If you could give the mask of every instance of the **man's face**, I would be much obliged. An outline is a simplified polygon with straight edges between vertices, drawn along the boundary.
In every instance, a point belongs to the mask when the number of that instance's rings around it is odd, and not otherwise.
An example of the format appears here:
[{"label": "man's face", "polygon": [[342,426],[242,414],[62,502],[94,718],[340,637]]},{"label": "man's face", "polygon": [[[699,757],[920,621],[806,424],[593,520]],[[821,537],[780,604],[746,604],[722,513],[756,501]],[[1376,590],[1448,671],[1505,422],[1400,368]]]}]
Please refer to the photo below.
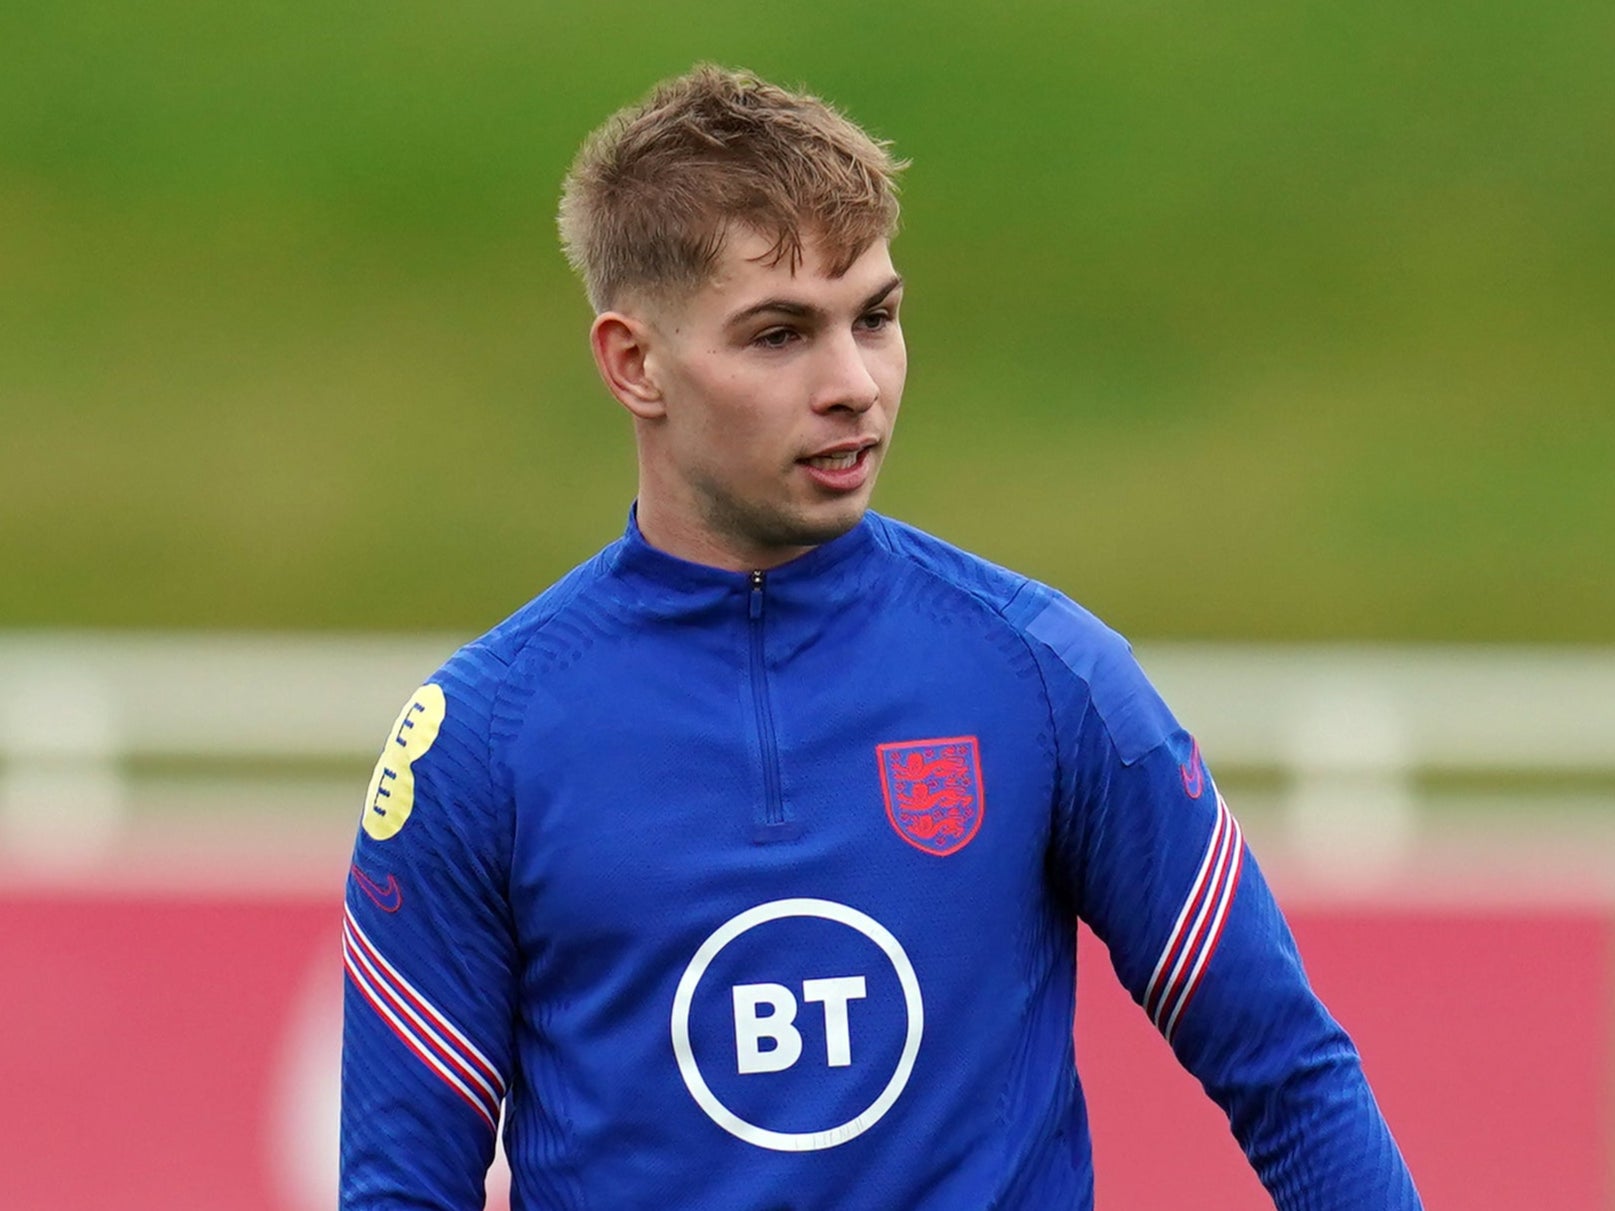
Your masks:
[{"label": "man's face", "polygon": [[653,312],[647,367],[661,390],[663,413],[640,426],[640,523],[651,542],[685,559],[735,569],[770,568],[850,530],[864,514],[893,431],[906,375],[906,350],[897,317],[902,285],[883,240],[867,248],[841,277],[830,277],[816,243],[806,241],[802,263],[793,275],[787,263],[766,263],[772,241],[745,227],[732,232],[710,280],[690,298]]}]

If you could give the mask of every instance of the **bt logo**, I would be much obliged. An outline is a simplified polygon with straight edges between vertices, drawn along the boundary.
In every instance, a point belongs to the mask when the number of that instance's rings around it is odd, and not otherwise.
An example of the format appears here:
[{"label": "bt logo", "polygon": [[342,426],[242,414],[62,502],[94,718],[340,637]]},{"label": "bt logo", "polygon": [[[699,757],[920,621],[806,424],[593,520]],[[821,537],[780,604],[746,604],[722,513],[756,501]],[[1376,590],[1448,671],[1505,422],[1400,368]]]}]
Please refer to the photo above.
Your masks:
[{"label": "bt logo", "polygon": [[[786,986],[772,983],[734,985],[732,992],[738,1073],[745,1074],[781,1071],[794,1066],[803,1050],[802,1035],[793,1025],[798,1011],[797,1000]],[[851,1049],[848,1002],[867,996],[864,976],[804,980],[802,1001],[823,1003],[827,1067],[845,1067],[851,1065]],[[766,1039],[773,1045],[766,1050],[760,1044]],[[759,1012],[764,1004],[770,1008],[766,1015]]]},{"label": "bt logo", "polygon": [[[672,1046],[682,1079],[697,1105],[720,1127],[749,1144],[778,1151],[802,1152],[831,1148],[857,1137],[881,1119],[898,1099],[910,1078],[923,1034],[923,1003],[915,969],[895,935],[868,915],[834,901],[798,898],[772,901],[742,912],[719,927],[700,947],[686,968],[675,993],[671,1017]],[[700,983],[721,951],[757,926],[792,918],[814,918],[847,928],[874,945],[889,963],[901,996],[904,1022],[900,1052],[894,1037],[884,1053],[888,1058],[897,1051],[894,1069],[867,1107],[847,1120],[816,1130],[772,1130],[740,1115],[715,1093],[708,1078],[722,1085],[723,1072],[711,1069],[715,1061],[709,1054],[705,1076],[692,1041],[690,1019]],[[809,1053],[804,1034],[815,1035],[823,1023],[823,1062],[827,1069],[849,1069],[858,1061],[854,1040],[860,1013],[855,1007],[870,996],[870,980],[860,974],[802,979],[799,997],[791,987],[775,982],[734,983],[724,1000],[733,1013],[734,1075],[742,1080],[818,1063],[817,1045]],[[893,977],[882,974],[888,990]],[[816,1015],[803,1007],[819,1005]]]}]

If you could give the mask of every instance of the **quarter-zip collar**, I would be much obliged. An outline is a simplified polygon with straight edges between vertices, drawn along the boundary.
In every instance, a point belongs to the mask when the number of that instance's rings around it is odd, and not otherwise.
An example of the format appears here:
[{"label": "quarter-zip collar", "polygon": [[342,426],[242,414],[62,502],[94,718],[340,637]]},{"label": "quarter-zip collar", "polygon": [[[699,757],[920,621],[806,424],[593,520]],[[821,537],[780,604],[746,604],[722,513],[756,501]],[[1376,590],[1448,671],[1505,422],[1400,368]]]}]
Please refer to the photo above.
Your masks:
[{"label": "quarter-zip collar", "polygon": [[[608,552],[613,572],[631,585],[642,602],[660,607],[657,612],[697,611],[753,589],[753,574],[749,571],[733,571],[687,561],[656,548],[645,539],[637,523],[637,505],[630,510],[624,536]],[[814,602],[821,607],[835,607],[856,596],[864,578],[859,572],[876,546],[871,515],[866,514],[852,530],[786,563],[765,571],[769,599],[786,605],[798,602]]]}]

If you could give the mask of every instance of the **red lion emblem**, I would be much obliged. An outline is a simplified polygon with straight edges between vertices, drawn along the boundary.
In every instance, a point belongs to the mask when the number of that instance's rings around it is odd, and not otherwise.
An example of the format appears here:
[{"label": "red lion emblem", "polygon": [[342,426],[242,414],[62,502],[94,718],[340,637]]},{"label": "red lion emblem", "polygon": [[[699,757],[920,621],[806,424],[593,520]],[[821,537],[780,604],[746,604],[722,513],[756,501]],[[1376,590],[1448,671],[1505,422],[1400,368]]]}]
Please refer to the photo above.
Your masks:
[{"label": "red lion emblem", "polygon": [[898,834],[915,847],[933,856],[947,856],[966,846],[979,831],[984,805],[978,741],[975,736],[881,744],[876,747],[888,820]]}]

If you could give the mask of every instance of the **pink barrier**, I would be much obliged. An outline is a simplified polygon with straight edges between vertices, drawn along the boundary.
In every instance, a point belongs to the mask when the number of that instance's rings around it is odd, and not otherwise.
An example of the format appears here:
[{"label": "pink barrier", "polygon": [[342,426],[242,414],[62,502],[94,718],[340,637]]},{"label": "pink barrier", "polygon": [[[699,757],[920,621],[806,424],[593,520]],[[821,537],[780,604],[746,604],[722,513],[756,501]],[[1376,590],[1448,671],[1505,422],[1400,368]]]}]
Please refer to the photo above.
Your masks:
[{"label": "pink barrier", "polygon": [[[307,1211],[332,1204],[339,905],[296,896],[164,897],[55,893],[0,894],[0,1202],[7,1211],[141,1211],[225,1207],[238,1211]],[[1291,915],[1316,985],[1358,1040],[1381,1099],[1431,1208],[1609,1211],[1615,932],[1606,911],[1558,909],[1540,911],[1308,909]],[[1116,985],[1100,944],[1084,936],[1078,1045],[1093,1116],[1101,1209],[1231,1211],[1268,1205],[1228,1134],[1226,1124]]]},{"label": "pink barrier", "polygon": [[285,1211],[268,1140],[282,1046],[314,955],[339,964],[339,905],[304,901],[56,895],[0,898],[0,968],[6,984],[0,1045],[0,1203],[11,1211],[76,1211],[82,1209],[230,1208],[234,1211]]},{"label": "pink barrier", "polygon": [[[1381,1104],[1429,1209],[1608,1211],[1615,1196],[1610,1159],[1615,1101],[1615,924],[1606,910],[1358,909],[1289,912],[1314,986],[1356,1041]],[[1194,1208],[1198,1211],[1240,1211],[1271,1206],[1236,1146],[1221,1113],[1182,1069],[1114,979],[1103,945],[1086,933],[1079,948],[1078,1056],[1093,1116],[1099,1208]]]}]

